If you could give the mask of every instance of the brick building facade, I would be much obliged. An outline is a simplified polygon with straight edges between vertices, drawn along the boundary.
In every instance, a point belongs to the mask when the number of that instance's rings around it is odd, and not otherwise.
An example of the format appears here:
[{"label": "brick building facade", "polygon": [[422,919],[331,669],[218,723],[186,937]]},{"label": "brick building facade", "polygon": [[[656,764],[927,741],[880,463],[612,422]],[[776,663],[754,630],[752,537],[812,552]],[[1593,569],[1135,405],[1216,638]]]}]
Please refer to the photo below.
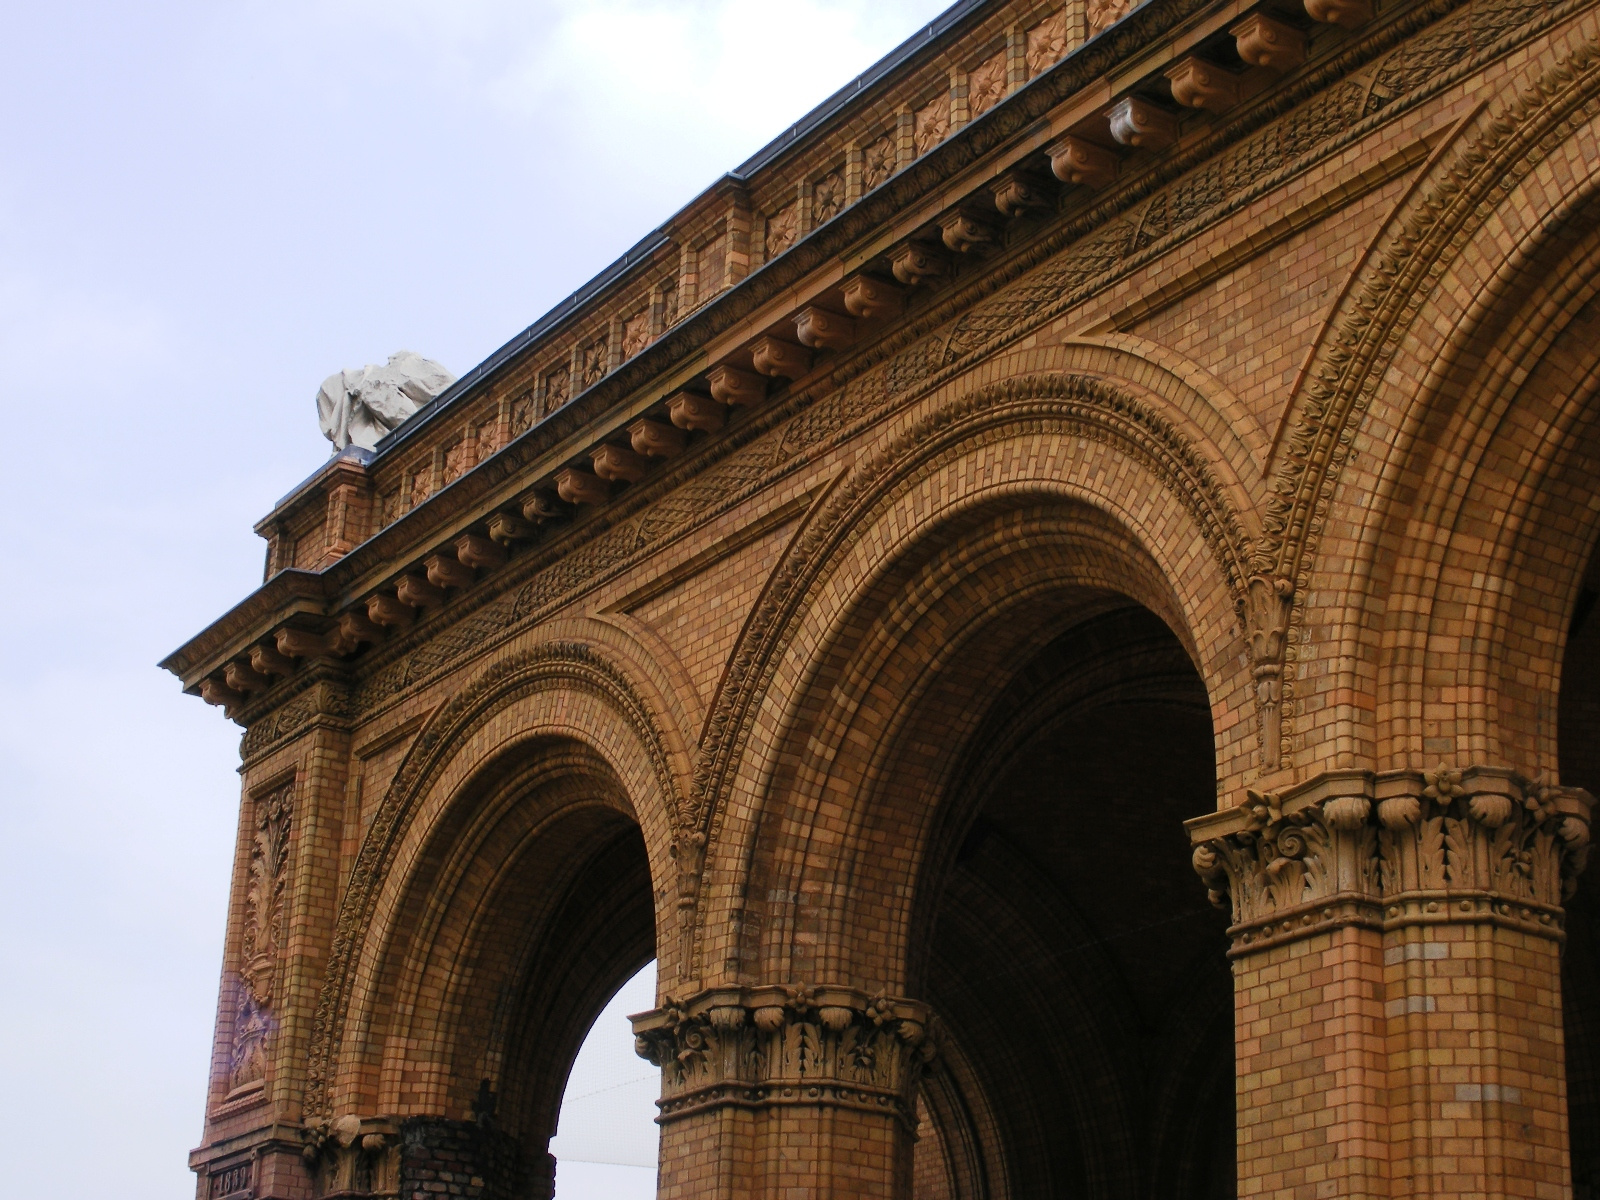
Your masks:
[{"label": "brick building facade", "polygon": [[663,1199],[1600,1195],[1600,907],[1582,874],[1600,765],[1600,489],[1600,14],[1589,0],[965,0],[647,238],[379,445],[333,458],[257,526],[269,545],[265,584],[163,664],[243,726],[243,795],[204,1145],[192,1155],[201,1197],[548,1197],[557,1165],[546,1152],[568,1068],[592,1018],[629,974],[658,959],[658,1007],[634,1019],[640,1053],[660,1065]]}]

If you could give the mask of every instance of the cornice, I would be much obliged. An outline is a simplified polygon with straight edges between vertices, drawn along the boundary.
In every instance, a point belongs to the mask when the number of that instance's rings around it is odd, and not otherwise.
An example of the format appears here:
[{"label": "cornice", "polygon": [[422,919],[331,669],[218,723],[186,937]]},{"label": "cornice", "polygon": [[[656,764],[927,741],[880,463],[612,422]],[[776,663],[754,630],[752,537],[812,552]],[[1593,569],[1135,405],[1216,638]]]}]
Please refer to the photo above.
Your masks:
[{"label": "cornice", "polygon": [[[344,583],[455,518],[488,491],[615,413],[619,401],[691,361],[712,340],[837,256],[848,251],[914,203],[933,194],[984,155],[1006,144],[1058,105],[1137,56],[1167,32],[1213,5],[1206,0],[1150,0],[937,146],[672,329],[646,349],[488,459],[321,572],[323,598],[337,596]],[[192,670],[254,614],[267,610],[277,595],[270,582],[159,663],[193,688]],[[438,406],[387,438],[371,461],[374,466],[394,447],[418,434],[435,414],[460,405],[499,374],[517,365],[532,346],[524,333],[490,357],[493,368],[476,376],[471,388],[449,393]],[[291,499],[329,468],[325,465],[285,497]]]},{"label": "cornice", "polygon": [[[1458,7],[1452,0],[1435,0],[1396,15],[1260,100],[1244,115],[1145,167],[1110,197],[1080,206],[987,263],[979,276],[929,298],[871,345],[843,356],[830,370],[780,392],[770,404],[577,524],[540,543],[448,609],[453,625],[565,557],[633,520],[649,506],[762,439],[825,397],[845,392],[894,394],[897,376],[921,392],[1023,333],[1239,206],[1242,193],[1226,194],[1182,225],[1151,231],[1148,210],[1116,231],[1117,247],[1097,270],[1017,309],[1004,289],[1034,269],[1072,248],[1051,270],[1072,270],[1077,257],[1094,264],[1097,234],[1146,201],[1164,182],[1179,180],[1235,142],[1235,155],[1251,153],[1252,134],[1422,28]],[[375,573],[399,569],[440,540],[442,530],[484,518],[564,449],[569,454],[629,417],[628,396],[648,398],[687,378],[704,343],[866,236],[906,204],[928,197],[994,147],[1016,143],[1029,124],[1082,85],[1085,65],[1136,54],[1131,38],[1170,27],[1199,6],[1156,1],[1095,39],[650,347],[582,396],[322,572],[277,577],[162,663],[192,687],[242,640],[263,635],[262,623],[334,605],[381,582]],[[1389,97],[1369,117],[1344,119],[1318,144],[1281,165],[1263,158],[1244,192],[1259,194],[1416,102],[1412,95]],[[961,330],[925,346],[929,334],[965,313],[970,317],[1001,304],[1000,327],[956,354]],[[1437,74],[1459,74],[1489,53],[1502,53],[1517,33],[1515,26],[1499,45],[1441,62]],[[437,618],[396,642],[412,644],[446,624]],[[364,675],[400,649],[370,653],[359,669]],[[792,469],[805,458],[790,456],[775,473]],[[920,360],[908,378],[902,365],[909,357]]]}]

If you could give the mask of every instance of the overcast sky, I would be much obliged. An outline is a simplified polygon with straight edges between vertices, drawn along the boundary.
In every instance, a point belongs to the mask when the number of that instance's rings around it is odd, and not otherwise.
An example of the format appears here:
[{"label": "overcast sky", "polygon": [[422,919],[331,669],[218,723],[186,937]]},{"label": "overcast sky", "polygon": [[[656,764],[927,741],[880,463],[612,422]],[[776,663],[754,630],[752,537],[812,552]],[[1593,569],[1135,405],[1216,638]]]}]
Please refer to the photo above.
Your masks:
[{"label": "overcast sky", "polygon": [[[0,0],[6,52],[0,87],[0,549],[0,1119],[10,1145],[3,1192],[31,1200],[106,1195],[135,1200],[193,1195],[185,1153],[198,1142],[237,798],[237,729],[154,668],[157,660],[259,584],[263,548],[250,525],[326,457],[312,398],[325,375],[411,348],[462,373],[944,6],[939,0],[551,0],[544,2],[374,0],[105,4]],[[628,1031],[614,1016],[596,1027],[616,1040],[593,1060],[626,1084]],[[570,1174],[562,1200],[583,1200]]]}]

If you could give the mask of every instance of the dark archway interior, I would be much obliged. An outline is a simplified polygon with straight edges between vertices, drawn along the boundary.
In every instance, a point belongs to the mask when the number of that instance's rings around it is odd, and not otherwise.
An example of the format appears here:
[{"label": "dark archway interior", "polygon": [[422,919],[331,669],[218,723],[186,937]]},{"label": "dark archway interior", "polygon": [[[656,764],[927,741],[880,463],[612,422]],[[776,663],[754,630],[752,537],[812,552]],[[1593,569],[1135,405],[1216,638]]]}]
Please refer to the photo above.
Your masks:
[{"label": "dark archway interior", "polygon": [[[1562,976],[1571,1157],[1575,1200],[1600,1199],[1600,880],[1592,867],[1578,879],[1577,893],[1568,901]],[[1600,556],[1592,556],[1571,622],[1562,670],[1558,714],[1559,773],[1563,785],[1581,787],[1600,796],[1600,612],[1595,612],[1600,595]]]},{"label": "dark archway interior", "polygon": [[945,864],[924,967],[928,997],[946,1025],[945,1054],[925,1084],[913,1191],[919,1200],[953,1197],[1221,1197],[1234,1195],[1234,1114],[1232,992],[1222,914],[1210,907],[1190,868],[1183,820],[1215,808],[1215,772],[1210,710],[1205,690],[1184,648],[1160,619],[1130,604],[1096,615],[1067,630],[1012,679],[973,739],[950,805],[965,821]]}]

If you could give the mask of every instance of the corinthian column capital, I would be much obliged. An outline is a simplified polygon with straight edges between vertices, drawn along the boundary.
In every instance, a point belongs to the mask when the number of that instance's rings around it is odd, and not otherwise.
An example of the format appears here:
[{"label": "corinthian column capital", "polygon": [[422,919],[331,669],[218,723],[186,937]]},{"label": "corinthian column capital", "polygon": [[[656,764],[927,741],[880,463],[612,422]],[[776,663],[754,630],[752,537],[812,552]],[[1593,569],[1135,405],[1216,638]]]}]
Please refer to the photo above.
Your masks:
[{"label": "corinthian column capital", "polygon": [[1586,791],[1541,784],[1502,768],[1442,766],[1427,772],[1329,772],[1281,794],[1249,792],[1240,806],[1188,822],[1195,868],[1216,904],[1233,909],[1233,955],[1248,953],[1340,925],[1359,924],[1386,929],[1406,924],[1487,921],[1557,938],[1562,937],[1562,908],[1587,860],[1593,799]]},{"label": "corinthian column capital", "polygon": [[822,1104],[892,1114],[914,1130],[917,1088],[924,1068],[937,1054],[938,1030],[929,1009],[919,1002],[844,987],[794,985],[712,989],[685,1000],[668,999],[660,1008],[632,1017],[637,1053],[663,1069],[662,1124],[711,1108]]}]

